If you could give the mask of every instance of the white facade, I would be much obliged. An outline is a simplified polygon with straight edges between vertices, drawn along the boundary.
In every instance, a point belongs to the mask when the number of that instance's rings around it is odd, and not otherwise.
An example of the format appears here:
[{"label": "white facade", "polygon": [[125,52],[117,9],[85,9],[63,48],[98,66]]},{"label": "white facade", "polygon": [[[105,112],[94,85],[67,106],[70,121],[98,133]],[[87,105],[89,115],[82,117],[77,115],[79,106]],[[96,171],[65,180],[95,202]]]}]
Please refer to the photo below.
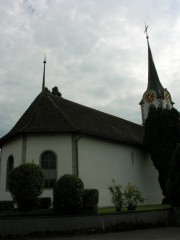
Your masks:
[{"label": "white facade", "polygon": [[[145,200],[146,198],[145,204],[156,204],[161,203],[162,199],[161,191],[159,186],[157,172],[152,164],[149,155],[140,148],[122,144],[118,142],[92,137],[88,135],[83,135],[77,139],[77,148],[78,156],[76,160],[79,176],[83,181],[86,188],[95,188],[99,190],[99,206],[107,206],[112,205],[108,187],[113,179],[124,187],[129,183],[136,184],[141,191]],[[73,140],[72,134],[34,135],[29,135],[24,138],[20,137],[15,139],[2,147],[1,165],[0,194],[0,200],[8,200],[12,198],[6,188],[7,160],[9,156],[14,156],[14,165],[15,167],[25,162],[34,162],[40,165],[40,160],[44,151],[51,151],[56,155],[57,163],[57,178],[68,173],[74,173]],[[52,188],[44,191],[43,196],[52,196]]]},{"label": "white facade", "polygon": [[79,142],[79,176],[84,180],[85,188],[95,188],[99,189],[100,194],[99,203],[102,206],[107,206],[112,205],[109,193],[108,188],[111,184],[113,179],[124,187],[129,183],[136,184],[141,191],[145,200],[146,198],[145,204],[154,204],[161,203],[163,198],[161,192],[160,187],[158,183],[158,177],[157,172],[153,165],[149,155],[139,148],[126,145],[109,141],[86,137],[83,137]]},{"label": "white facade", "polygon": [[0,182],[0,200],[7,200],[11,199],[11,197],[9,191],[6,190],[7,169],[7,161],[10,156],[13,156],[16,160],[14,163],[14,167],[16,167],[22,163],[21,161],[22,157],[22,142],[21,138],[18,138],[13,141],[12,141],[7,144],[5,144],[1,150],[1,163]]}]

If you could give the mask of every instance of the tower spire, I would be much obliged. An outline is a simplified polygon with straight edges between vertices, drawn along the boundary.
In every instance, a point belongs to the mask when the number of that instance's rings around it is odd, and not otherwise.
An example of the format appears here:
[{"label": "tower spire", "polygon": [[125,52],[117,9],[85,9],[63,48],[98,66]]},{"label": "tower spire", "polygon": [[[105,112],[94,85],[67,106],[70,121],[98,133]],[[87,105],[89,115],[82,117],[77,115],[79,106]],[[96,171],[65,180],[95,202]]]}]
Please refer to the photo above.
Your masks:
[{"label": "tower spire", "polygon": [[147,43],[148,47],[148,82],[147,89],[144,93],[142,99],[140,103],[143,123],[144,124],[148,116],[150,108],[172,109],[174,103],[172,101],[171,96],[167,89],[163,87],[159,79],[156,69],[153,59],[150,47],[149,41],[149,37],[147,31],[148,27],[145,23],[145,29],[144,33],[146,34]]},{"label": "tower spire", "polygon": [[45,55],[43,63],[44,65],[43,77],[42,88],[42,92],[45,92],[45,71],[46,57],[46,53]]},{"label": "tower spire", "polygon": [[146,37],[148,46],[148,83],[147,90],[151,90],[149,89],[156,91],[157,95],[157,97],[162,97],[164,93],[164,89],[159,79],[158,75],[154,62],[152,54],[150,47],[149,41],[149,37],[147,31],[148,27],[145,23],[145,29],[144,33],[146,33]]}]

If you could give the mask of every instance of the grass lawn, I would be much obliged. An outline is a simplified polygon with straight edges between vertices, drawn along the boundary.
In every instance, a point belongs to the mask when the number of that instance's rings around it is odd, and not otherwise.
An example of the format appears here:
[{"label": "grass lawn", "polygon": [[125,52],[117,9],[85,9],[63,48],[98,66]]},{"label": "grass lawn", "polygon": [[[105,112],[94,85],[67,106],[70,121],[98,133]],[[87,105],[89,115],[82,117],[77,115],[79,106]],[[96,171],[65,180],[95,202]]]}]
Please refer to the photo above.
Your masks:
[{"label": "grass lawn", "polygon": [[[20,217],[27,216],[55,216],[60,214],[58,213],[53,211],[53,209],[43,209],[35,210],[27,212],[20,212],[16,209],[9,211],[0,212],[0,218],[3,217],[11,217],[22,216]],[[137,207],[137,209],[132,212],[137,211],[135,212],[142,211],[151,211],[158,210],[169,209],[172,207],[169,205],[162,205],[158,204],[160,205],[144,205]],[[108,214],[117,213],[115,209],[115,207],[101,207],[99,208],[98,209],[98,214]],[[124,208],[120,211],[123,212],[128,212],[127,208]],[[82,214],[84,214],[83,212]]]},{"label": "grass lawn", "polygon": [[[146,205],[138,206],[135,211],[149,211],[160,210],[165,209],[169,209],[172,207],[169,205],[164,205],[158,204],[160,205]],[[116,213],[115,207],[103,207],[98,209],[98,214],[105,214]],[[127,212],[127,208],[122,208],[121,212]]]}]

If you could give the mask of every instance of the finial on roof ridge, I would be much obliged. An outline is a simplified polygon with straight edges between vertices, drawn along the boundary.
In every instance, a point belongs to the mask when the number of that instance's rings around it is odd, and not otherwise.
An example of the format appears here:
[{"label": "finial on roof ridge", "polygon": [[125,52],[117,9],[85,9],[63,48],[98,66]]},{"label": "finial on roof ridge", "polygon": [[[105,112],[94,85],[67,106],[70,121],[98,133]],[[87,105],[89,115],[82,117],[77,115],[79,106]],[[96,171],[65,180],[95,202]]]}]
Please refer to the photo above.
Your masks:
[{"label": "finial on roof ridge", "polygon": [[42,92],[45,92],[45,70],[46,58],[46,54],[45,54],[43,63],[44,65],[43,77],[42,88]]}]

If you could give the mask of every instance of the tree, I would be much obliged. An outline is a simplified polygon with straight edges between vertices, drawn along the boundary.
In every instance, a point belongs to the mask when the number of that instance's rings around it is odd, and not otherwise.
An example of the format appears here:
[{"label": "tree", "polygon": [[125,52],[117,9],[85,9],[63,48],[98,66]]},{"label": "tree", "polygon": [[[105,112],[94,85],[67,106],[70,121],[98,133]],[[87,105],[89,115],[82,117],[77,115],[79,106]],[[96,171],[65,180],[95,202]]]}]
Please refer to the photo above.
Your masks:
[{"label": "tree", "polygon": [[168,197],[172,206],[176,206],[180,207],[180,143],[178,143],[176,148],[175,152],[174,152],[171,164],[171,166],[168,179],[166,185],[166,189]]},{"label": "tree", "polygon": [[52,88],[52,94],[53,94],[57,96],[61,97],[62,95],[59,91],[57,86],[56,86]]},{"label": "tree", "polygon": [[50,93],[56,96],[61,97],[62,95],[59,91],[57,86],[56,86],[52,88],[52,91],[51,91],[46,87],[45,86],[45,91],[46,93]]},{"label": "tree", "polygon": [[13,198],[16,202],[20,210],[32,210],[37,204],[37,197],[42,193],[44,185],[44,172],[42,168],[40,166],[33,163],[25,163],[15,168],[10,172],[9,179],[9,190]]},{"label": "tree", "polygon": [[155,166],[159,173],[159,182],[164,196],[167,197],[166,187],[166,183],[168,178],[172,155],[176,147],[176,143],[180,141],[180,131],[179,112],[173,108],[170,110],[160,108],[156,109],[157,108],[151,108],[147,119],[145,123],[145,127],[144,144],[147,149],[151,154],[151,158]]}]

